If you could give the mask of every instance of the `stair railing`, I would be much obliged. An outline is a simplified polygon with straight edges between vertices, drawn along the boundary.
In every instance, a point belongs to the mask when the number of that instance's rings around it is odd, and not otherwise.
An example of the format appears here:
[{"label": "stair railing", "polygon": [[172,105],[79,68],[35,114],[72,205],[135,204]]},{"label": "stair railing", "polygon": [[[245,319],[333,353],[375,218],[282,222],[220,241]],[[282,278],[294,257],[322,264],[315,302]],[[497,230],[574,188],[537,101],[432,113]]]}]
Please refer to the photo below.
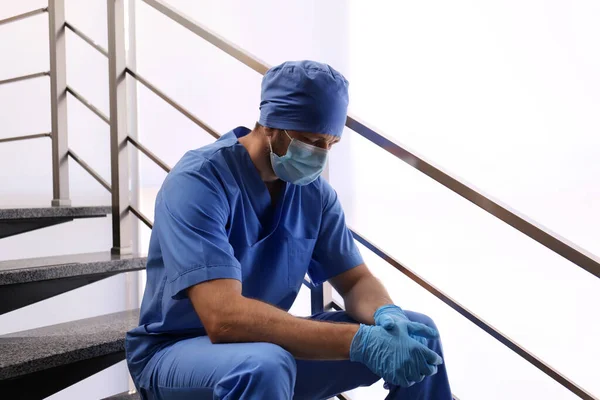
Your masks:
[{"label": "stair railing", "polygon": [[[68,200],[68,171],[65,160],[70,156],[113,195],[113,251],[128,251],[131,247],[129,213],[133,215],[151,229],[153,224],[135,205],[128,203],[128,163],[126,147],[129,143],[165,171],[170,172],[168,164],[137,140],[127,135],[126,116],[125,80],[127,75],[143,85],[216,139],[221,137],[216,130],[163,92],[136,71],[125,64],[125,25],[124,0],[108,0],[109,50],[103,48],[77,28],[64,20],[64,0],[49,0],[49,6],[2,20],[0,26],[49,11],[50,23],[51,70],[0,81],[0,85],[47,76],[51,76],[52,108],[52,132],[0,139],[0,143],[46,137],[51,137],[53,144],[54,205],[71,204]],[[553,232],[526,216],[487,195],[353,116],[348,115],[346,126],[374,144],[490,214],[596,277],[600,278],[600,258]],[[66,83],[64,47],[65,29],[68,29],[109,59],[110,118],[105,115]],[[101,119],[111,126],[111,185],[107,182],[83,160],[67,147],[66,132],[66,93],[72,95]],[[454,299],[404,265],[356,231],[352,230],[355,239],[410,279],[445,303],[464,317],[574,394],[584,400],[600,400],[591,394]],[[271,66],[254,56],[160,0],[141,0],[168,18],[192,32],[260,74],[264,74]],[[312,311],[343,310],[342,306],[332,300],[324,304],[323,287],[304,281],[311,290]]]}]

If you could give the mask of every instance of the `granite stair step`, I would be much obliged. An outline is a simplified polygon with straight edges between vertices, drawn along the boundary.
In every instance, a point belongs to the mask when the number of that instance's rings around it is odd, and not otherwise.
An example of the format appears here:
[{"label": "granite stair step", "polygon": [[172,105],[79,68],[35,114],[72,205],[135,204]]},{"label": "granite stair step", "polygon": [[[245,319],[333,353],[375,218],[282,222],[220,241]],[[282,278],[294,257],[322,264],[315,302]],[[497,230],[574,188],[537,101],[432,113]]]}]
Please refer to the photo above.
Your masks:
[{"label": "granite stair step", "polygon": [[127,392],[123,392],[107,398],[103,399],[104,400],[140,400],[141,398],[138,392],[131,393]]},{"label": "granite stair step", "polygon": [[139,324],[139,310],[130,310],[121,312],[34,329],[0,336],[0,393],[7,398],[29,399],[46,397],[112,365],[125,359],[124,342],[126,332]]},{"label": "granite stair step", "polygon": [[91,253],[67,255],[16,260],[0,261],[0,314],[14,310],[19,308],[120,273],[145,269],[146,257],[134,255],[114,255],[109,252]]},{"label": "granite stair step", "polygon": [[46,257],[0,261],[0,286],[14,284],[56,279],[86,275],[92,275],[106,273],[124,272],[145,269],[146,257],[131,255],[115,255],[108,252],[103,252],[76,254]]},{"label": "granite stair step", "polygon": [[111,206],[88,206],[86,207],[40,207],[34,208],[30,207],[22,208],[8,208],[4,207],[0,208],[0,238],[7,237],[26,232],[71,221],[75,219],[104,217],[111,213]]}]

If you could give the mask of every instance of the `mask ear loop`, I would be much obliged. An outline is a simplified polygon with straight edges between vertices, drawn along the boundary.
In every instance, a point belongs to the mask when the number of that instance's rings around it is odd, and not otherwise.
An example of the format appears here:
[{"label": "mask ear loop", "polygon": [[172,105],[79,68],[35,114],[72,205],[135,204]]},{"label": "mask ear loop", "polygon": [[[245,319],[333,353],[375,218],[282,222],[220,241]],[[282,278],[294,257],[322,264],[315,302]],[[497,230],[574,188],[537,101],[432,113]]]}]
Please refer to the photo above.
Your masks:
[{"label": "mask ear loop", "polygon": [[[271,139],[272,138],[268,137],[269,141],[269,144],[271,153],[273,153],[272,145],[271,140]],[[283,131],[284,131],[290,140],[291,141],[295,140],[292,138],[291,137],[287,131],[287,130],[284,129]]]}]

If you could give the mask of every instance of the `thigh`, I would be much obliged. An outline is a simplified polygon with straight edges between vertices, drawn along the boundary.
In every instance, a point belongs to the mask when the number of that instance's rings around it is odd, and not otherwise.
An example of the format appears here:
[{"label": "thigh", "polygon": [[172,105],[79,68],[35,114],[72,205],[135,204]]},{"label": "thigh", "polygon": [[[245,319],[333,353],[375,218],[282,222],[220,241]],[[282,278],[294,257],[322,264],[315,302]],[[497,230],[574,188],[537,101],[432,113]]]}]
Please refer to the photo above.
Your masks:
[{"label": "thigh", "polygon": [[[213,393],[229,390],[220,386],[227,385],[245,374],[251,374],[265,366],[271,366],[274,361],[287,357],[293,362],[291,355],[278,346],[268,343],[242,343],[212,344],[207,336],[201,336],[179,341],[157,352],[153,358],[152,366],[149,381],[140,384],[149,399],[156,400],[170,399],[179,400],[186,400],[213,399]],[[289,368],[291,374],[295,373],[295,366]]]},{"label": "thigh", "polygon": [[[326,399],[341,393],[355,388],[361,386],[370,386],[381,378],[374,374],[363,364],[347,360],[337,361],[329,361],[297,360],[297,375],[294,395],[294,399]],[[313,315],[310,319],[325,321],[336,322],[357,323],[345,312],[342,311],[338,312],[326,312]]]}]

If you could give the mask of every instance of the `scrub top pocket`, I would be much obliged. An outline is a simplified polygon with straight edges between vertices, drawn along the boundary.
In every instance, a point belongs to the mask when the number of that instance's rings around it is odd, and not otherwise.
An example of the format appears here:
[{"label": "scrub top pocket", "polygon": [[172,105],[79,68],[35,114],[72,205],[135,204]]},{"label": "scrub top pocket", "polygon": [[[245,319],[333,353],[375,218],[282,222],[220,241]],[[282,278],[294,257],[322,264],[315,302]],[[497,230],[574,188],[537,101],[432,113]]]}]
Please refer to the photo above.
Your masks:
[{"label": "scrub top pocket", "polygon": [[288,287],[299,290],[310,264],[316,240],[317,239],[305,238],[299,238],[288,236],[287,238],[288,258]]}]

